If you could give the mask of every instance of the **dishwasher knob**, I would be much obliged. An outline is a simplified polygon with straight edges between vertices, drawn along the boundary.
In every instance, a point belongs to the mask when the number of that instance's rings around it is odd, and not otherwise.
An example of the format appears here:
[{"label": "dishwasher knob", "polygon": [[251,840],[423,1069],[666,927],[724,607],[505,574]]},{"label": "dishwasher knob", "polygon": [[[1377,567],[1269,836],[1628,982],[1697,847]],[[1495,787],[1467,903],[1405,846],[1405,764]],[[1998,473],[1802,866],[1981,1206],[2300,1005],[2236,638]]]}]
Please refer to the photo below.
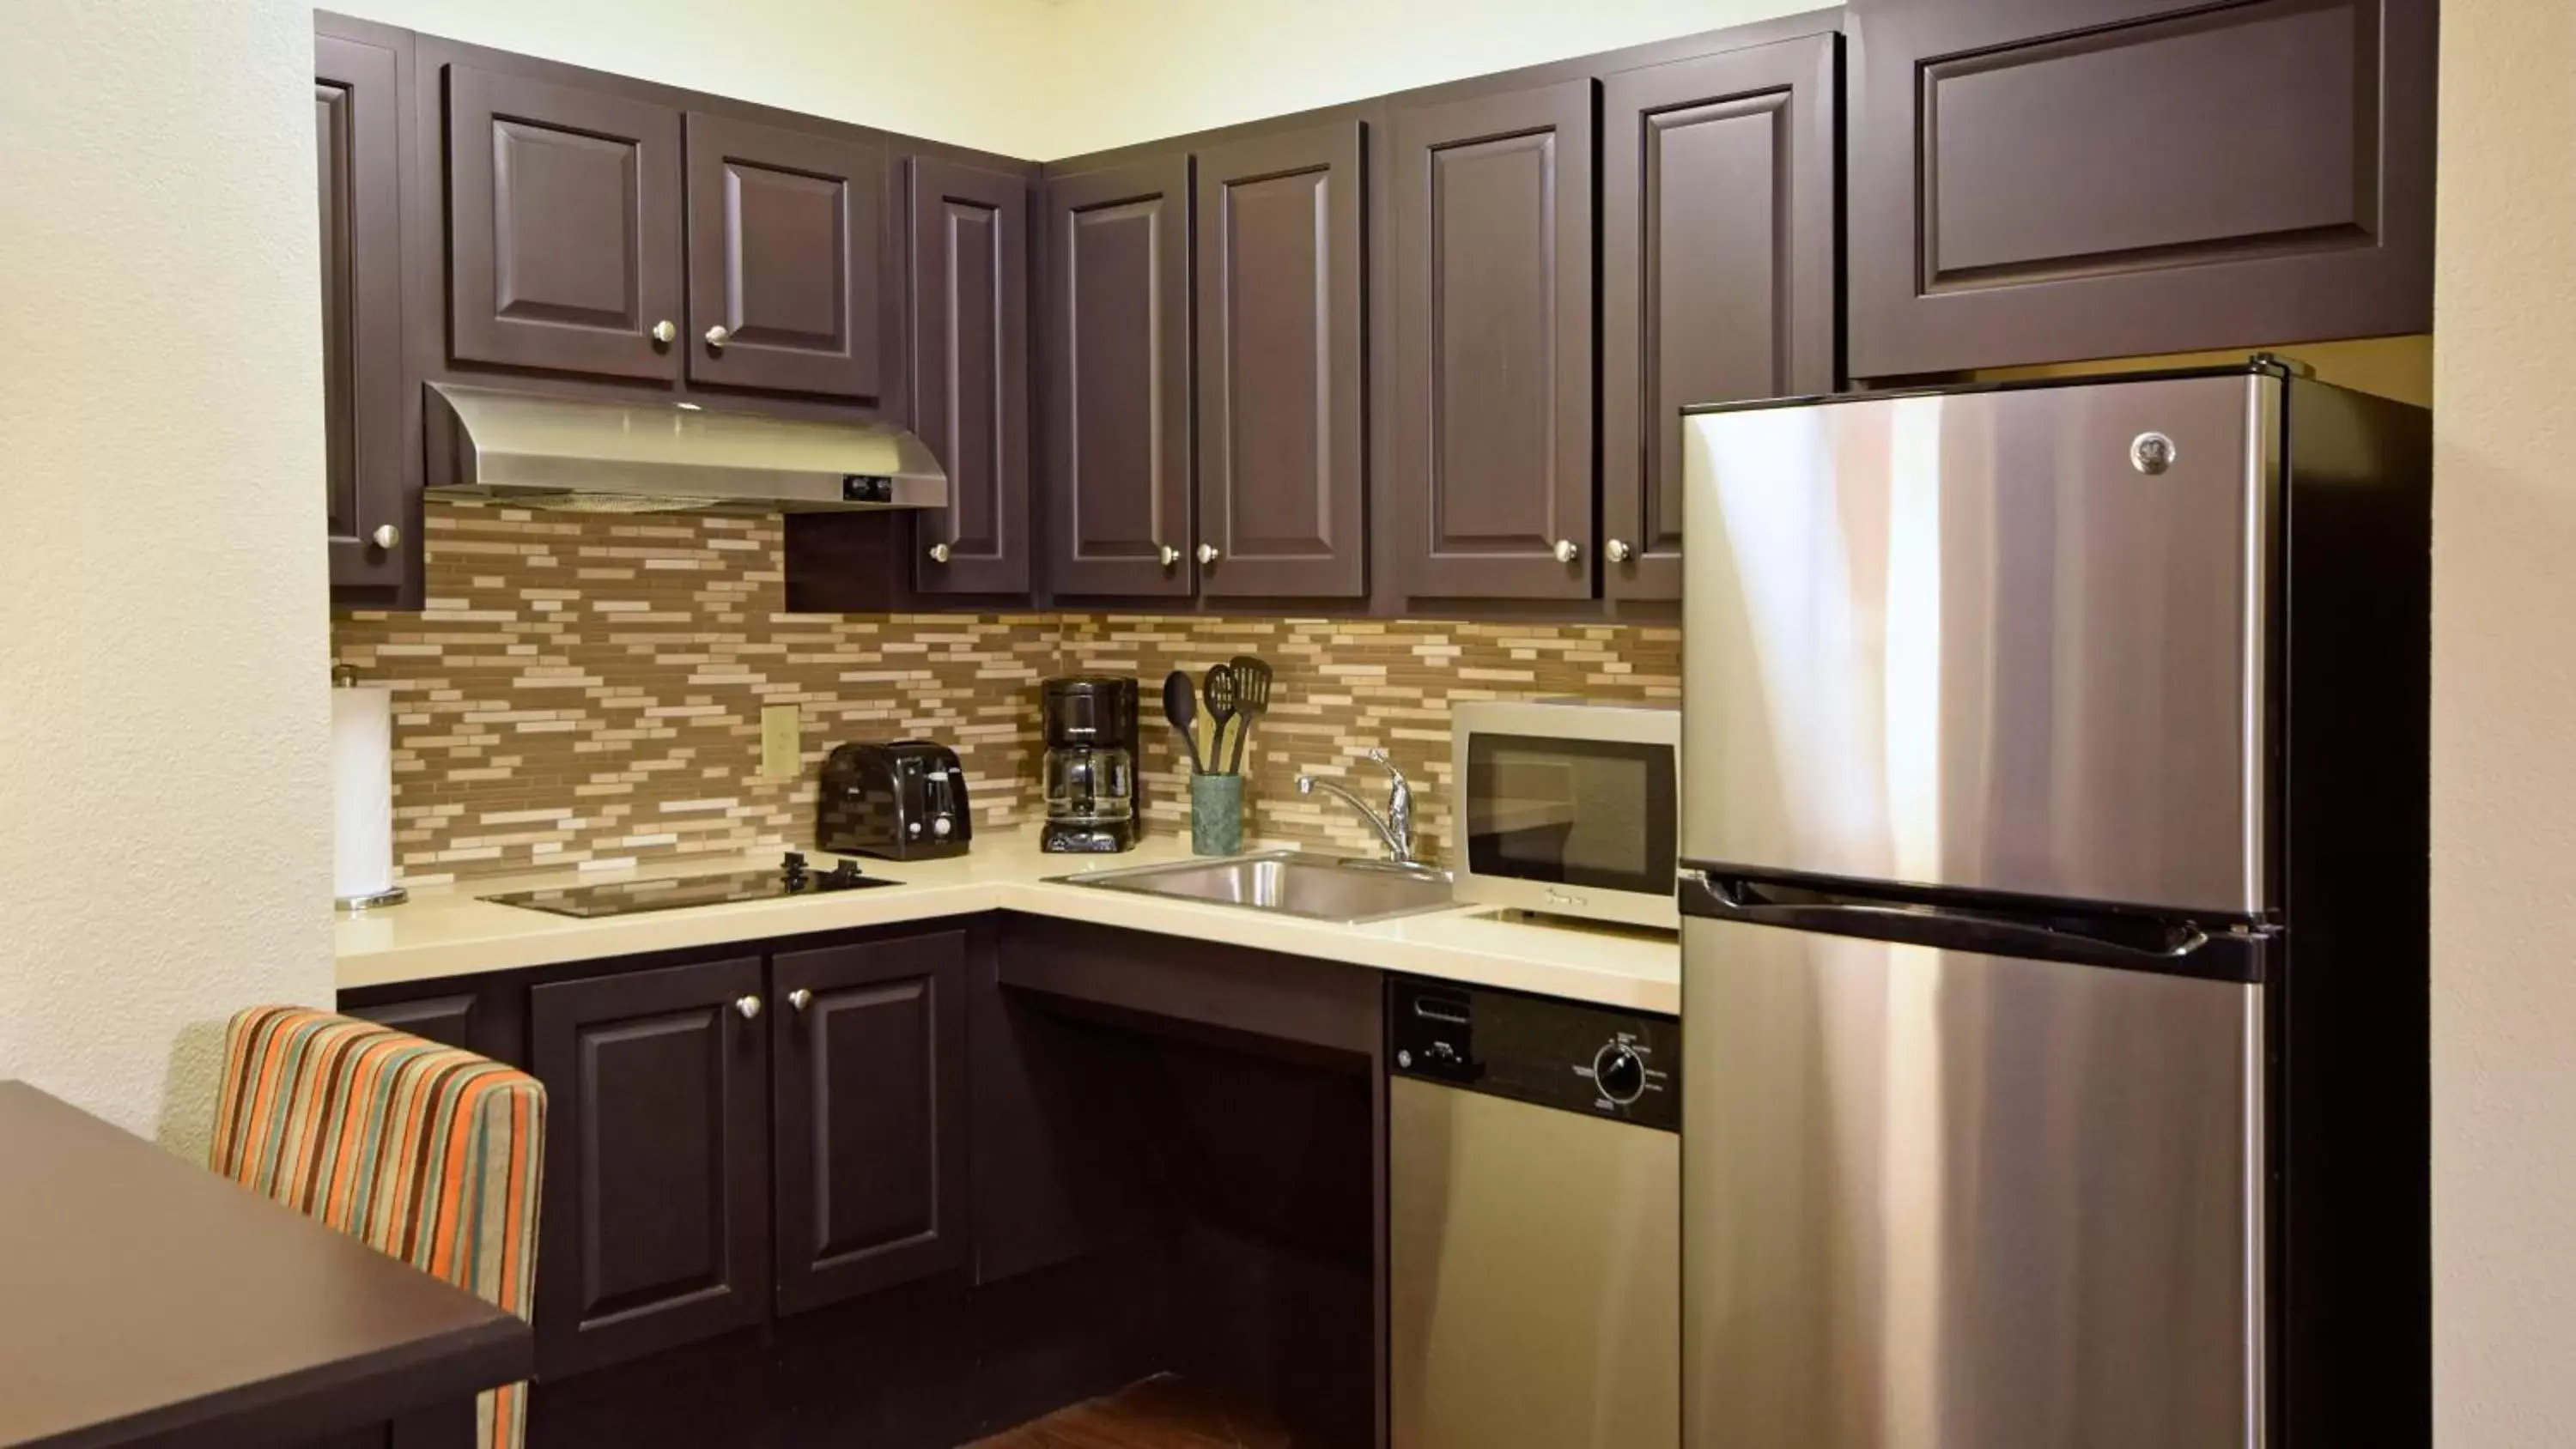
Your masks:
[{"label": "dishwasher knob", "polygon": [[1594,1080],[1602,1096],[1615,1103],[1625,1105],[1636,1101],[1645,1088],[1645,1071],[1642,1061],[1629,1046],[1611,1042],[1600,1049],[1593,1061]]}]

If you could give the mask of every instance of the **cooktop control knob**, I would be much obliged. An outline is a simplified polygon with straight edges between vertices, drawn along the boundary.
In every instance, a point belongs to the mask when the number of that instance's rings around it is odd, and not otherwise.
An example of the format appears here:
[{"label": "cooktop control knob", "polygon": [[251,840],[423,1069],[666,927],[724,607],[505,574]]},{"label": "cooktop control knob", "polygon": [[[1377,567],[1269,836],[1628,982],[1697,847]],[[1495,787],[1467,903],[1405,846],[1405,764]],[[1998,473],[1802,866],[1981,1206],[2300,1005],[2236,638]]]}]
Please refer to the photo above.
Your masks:
[{"label": "cooktop control knob", "polygon": [[953,822],[950,817],[941,816],[935,818],[931,823],[931,832],[934,837],[945,838],[953,832]]},{"label": "cooktop control knob", "polygon": [[1625,1105],[1636,1101],[1645,1088],[1645,1070],[1642,1059],[1626,1044],[1614,1042],[1603,1045],[1593,1060],[1594,1081],[1602,1096],[1615,1103]]}]

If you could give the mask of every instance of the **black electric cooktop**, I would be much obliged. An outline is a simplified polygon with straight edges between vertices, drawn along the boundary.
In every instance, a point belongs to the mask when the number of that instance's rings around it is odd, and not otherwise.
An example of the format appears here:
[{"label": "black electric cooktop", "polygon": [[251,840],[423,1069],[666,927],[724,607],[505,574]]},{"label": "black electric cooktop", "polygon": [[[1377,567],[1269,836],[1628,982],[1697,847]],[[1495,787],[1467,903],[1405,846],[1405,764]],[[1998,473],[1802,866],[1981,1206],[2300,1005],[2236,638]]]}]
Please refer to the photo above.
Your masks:
[{"label": "black electric cooktop", "polygon": [[898,882],[864,874],[856,861],[840,860],[830,872],[812,873],[800,852],[788,852],[777,870],[732,872],[714,875],[646,879],[481,896],[485,901],[576,918],[594,918],[886,886]]}]

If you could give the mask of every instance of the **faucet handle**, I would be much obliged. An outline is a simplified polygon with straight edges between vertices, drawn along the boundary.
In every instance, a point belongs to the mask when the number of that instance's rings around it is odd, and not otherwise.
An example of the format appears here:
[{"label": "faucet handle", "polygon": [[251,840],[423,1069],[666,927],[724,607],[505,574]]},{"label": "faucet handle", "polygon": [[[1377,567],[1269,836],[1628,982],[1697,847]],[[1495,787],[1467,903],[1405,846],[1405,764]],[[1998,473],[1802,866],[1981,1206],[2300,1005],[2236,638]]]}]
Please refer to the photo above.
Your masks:
[{"label": "faucet handle", "polygon": [[1366,758],[1378,764],[1388,772],[1396,784],[1401,785],[1406,783],[1406,776],[1393,762],[1384,748],[1372,748],[1366,752]]}]

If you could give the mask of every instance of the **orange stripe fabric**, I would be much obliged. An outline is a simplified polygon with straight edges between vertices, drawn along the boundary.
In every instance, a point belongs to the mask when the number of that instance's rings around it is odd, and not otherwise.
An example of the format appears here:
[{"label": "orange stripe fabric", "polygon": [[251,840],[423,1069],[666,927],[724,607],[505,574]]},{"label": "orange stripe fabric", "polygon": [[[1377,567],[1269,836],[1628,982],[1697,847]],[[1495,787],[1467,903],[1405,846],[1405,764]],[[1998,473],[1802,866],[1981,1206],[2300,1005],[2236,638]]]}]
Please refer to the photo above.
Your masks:
[{"label": "orange stripe fabric", "polygon": [[[544,1088],[532,1078],[502,1064],[365,1021],[290,1006],[243,1010],[230,1023],[209,1166],[254,1190],[511,1311],[527,1318],[532,1298],[545,1114]],[[519,1449],[524,1437],[525,1386],[508,1384],[485,1393],[477,1406],[482,1449]]]}]

